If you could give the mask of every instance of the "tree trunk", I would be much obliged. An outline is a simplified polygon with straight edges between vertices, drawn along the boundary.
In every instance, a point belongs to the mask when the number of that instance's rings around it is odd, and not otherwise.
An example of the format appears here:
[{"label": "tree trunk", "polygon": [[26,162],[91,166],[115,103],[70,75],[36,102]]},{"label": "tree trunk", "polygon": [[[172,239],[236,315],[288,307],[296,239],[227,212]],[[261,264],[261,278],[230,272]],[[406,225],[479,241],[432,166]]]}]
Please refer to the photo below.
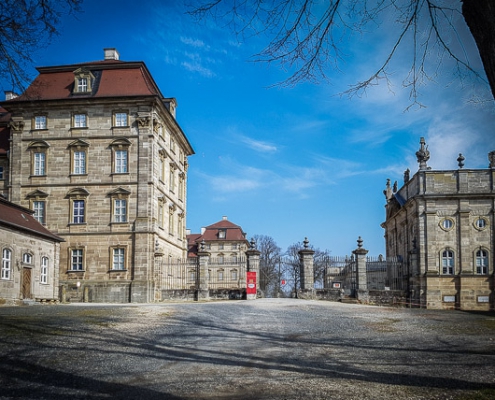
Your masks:
[{"label": "tree trunk", "polygon": [[492,95],[495,100],[495,0],[462,0],[462,14],[474,38],[492,91]]}]

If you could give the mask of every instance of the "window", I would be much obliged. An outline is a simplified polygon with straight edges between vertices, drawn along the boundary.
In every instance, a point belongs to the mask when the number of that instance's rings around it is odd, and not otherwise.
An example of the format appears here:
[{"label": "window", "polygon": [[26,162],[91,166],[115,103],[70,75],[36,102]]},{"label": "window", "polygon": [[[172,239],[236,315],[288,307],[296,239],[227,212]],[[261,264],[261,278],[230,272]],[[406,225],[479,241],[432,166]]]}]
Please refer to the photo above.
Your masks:
[{"label": "window", "polygon": [[113,252],[112,270],[125,270],[125,249],[123,248],[115,248],[114,247]]},{"label": "window", "polygon": [[38,176],[44,176],[46,173],[46,156],[45,152],[35,152],[33,155],[34,160],[33,165],[33,175]]},{"label": "window", "polygon": [[127,127],[128,125],[128,114],[124,112],[119,112],[114,114],[114,126],[119,127]]},{"label": "window", "polygon": [[218,245],[218,249],[220,250],[224,250],[224,245],[225,244],[221,243]]},{"label": "window", "polygon": [[231,280],[236,281],[238,278],[238,274],[237,270],[233,269],[235,270],[231,270]]},{"label": "window", "polygon": [[482,275],[486,275],[488,271],[488,252],[480,249],[476,253],[476,273]]},{"label": "window", "polygon": [[127,200],[123,199],[115,199],[114,202],[114,222],[127,222]]},{"label": "window", "polygon": [[475,221],[474,225],[476,229],[481,230],[485,229],[487,225],[487,223],[486,219],[480,217]]},{"label": "window", "polygon": [[78,94],[86,94],[92,91],[92,84],[95,78],[95,76],[87,68],[83,67],[79,68],[73,72],[75,77],[73,93],[77,95]]},{"label": "window", "polygon": [[175,141],[171,136],[170,141],[170,148],[171,152],[175,154],[176,150],[176,145]]},{"label": "window", "polygon": [[217,273],[218,279],[218,281],[223,281],[224,277],[224,271],[225,270],[221,269],[220,270],[219,269]]},{"label": "window", "polygon": [[128,171],[128,167],[127,169],[128,163],[128,154],[127,150],[119,150],[115,151],[115,173],[127,173]]},{"label": "window", "polygon": [[11,279],[11,260],[12,254],[11,250],[8,249],[4,249],[2,255],[2,260],[1,279],[7,280]]},{"label": "window", "polygon": [[69,205],[70,213],[69,224],[84,224],[86,221],[86,200],[90,193],[86,189],[82,188],[76,188],[69,191],[66,196],[69,200]]},{"label": "window", "polygon": [[34,129],[38,130],[43,129],[47,129],[47,120],[46,116],[35,116],[34,119]]},{"label": "window", "polygon": [[82,271],[83,269],[83,249],[75,249],[71,250],[71,262],[70,269],[74,271]]},{"label": "window", "polygon": [[448,275],[453,275],[454,273],[454,253],[450,250],[444,250],[442,254],[442,273]]},{"label": "window", "polygon": [[176,167],[175,163],[171,163],[170,165],[169,176],[169,187],[171,192],[174,192],[175,190],[175,173]]},{"label": "window", "polygon": [[23,263],[28,264],[32,264],[32,255],[28,253],[24,253],[23,256]]},{"label": "window", "polygon": [[79,92],[87,92],[88,90],[88,79],[86,78],[82,77],[78,79],[78,83],[77,90]]},{"label": "window", "polygon": [[183,201],[184,199],[185,178],[185,174],[181,172],[179,175],[179,181],[178,192],[178,196],[179,200]]},{"label": "window", "polygon": [[174,225],[175,220],[174,215],[175,211],[175,207],[173,206],[171,207],[169,207],[169,234],[173,235],[175,230],[175,223]]},{"label": "window", "polygon": [[40,279],[40,283],[45,284],[49,283],[48,282],[48,271],[49,261],[47,257],[42,257],[41,260],[41,266]]},{"label": "window", "polygon": [[163,228],[164,214],[164,206],[163,201],[159,201],[158,210],[158,226],[161,228]]},{"label": "window", "polygon": [[440,222],[440,226],[443,230],[448,231],[452,229],[454,225],[454,221],[453,220],[449,218],[445,218]]},{"label": "window", "polygon": [[85,201],[83,200],[74,200],[73,203],[73,217],[72,222],[75,224],[81,224],[85,222]]},{"label": "window", "polygon": [[33,201],[33,207],[34,213],[33,217],[41,224],[45,224],[45,201]]},{"label": "window", "polygon": [[0,180],[3,180],[4,178],[4,167],[2,166],[0,166]]},{"label": "window", "polygon": [[73,127],[78,128],[83,128],[87,127],[87,118],[86,114],[75,114],[73,117]]},{"label": "window", "polygon": [[86,174],[86,152],[84,151],[74,151],[73,154],[73,174],[80,175]]},{"label": "window", "polygon": [[49,144],[43,140],[39,140],[29,144],[28,149],[31,155],[31,176],[46,176],[47,155]]},{"label": "window", "polygon": [[189,272],[188,277],[189,275],[189,281],[191,282],[195,282],[196,280],[196,271],[194,269],[190,269]]}]

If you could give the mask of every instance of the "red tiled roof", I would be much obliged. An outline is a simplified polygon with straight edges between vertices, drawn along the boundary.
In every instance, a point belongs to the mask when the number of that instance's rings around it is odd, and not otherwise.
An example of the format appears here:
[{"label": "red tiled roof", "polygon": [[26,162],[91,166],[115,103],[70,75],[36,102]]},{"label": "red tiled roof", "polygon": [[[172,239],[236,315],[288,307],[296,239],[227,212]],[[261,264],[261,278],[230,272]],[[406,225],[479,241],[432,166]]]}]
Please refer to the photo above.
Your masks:
[{"label": "red tiled roof", "polygon": [[[9,101],[13,102],[27,100],[50,100],[74,98],[92,98],[126,96],[142,96],[155,95],[163,97],[144,63],[140,62],[127,62],[111,60],[101,62],[85,63],[55,67],[38,67],[39,74],[23,94]],[[84,94],[73,94],[73,88],[75,79],[74,71],[84,66],[96,76],[92,93]]]},{"label": "red tiled roof", "polygon": [[17,205],[6,200],[0,197],[0,225],[30,233],[34,235],[50,239],[54,241],[61,242],[65,240],[52,233],[36,220],[32,215],[33,211]]},{"label": "red tiled roof", "polygon": [[241,227],[227,220],[221,220],[221,221],[206,227],[203,234],[194,234],[199,236],[195,237],[195,242],[197,243],[203,240],[208,241],[215,241],[220,239],[218,233],[221,230],[225,230],[226,234],[224,239],[219,240],[233,241],[241,241],[246,240],[245,233],[243,232]]}]

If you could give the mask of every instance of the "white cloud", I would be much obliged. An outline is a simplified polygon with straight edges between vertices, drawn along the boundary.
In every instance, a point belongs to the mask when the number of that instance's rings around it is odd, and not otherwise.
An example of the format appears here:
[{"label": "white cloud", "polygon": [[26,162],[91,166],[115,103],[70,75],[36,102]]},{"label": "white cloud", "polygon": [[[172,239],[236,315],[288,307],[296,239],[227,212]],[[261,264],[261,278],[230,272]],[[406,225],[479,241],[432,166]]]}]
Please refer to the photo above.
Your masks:
[{"label": "white cloud", "polygon": [[239,140],[250,148],[258,152],[265,153],[273,153],[278,151],[277,146],[268,142],[259,140],[256,140],[242,135],[238,135]]},{"label": "white cloud", "polygon": [[184,44],[197,48],[201,48],[207,50],[209,49],[209,46],[206,46],[204,42],[202,40],[198,39],[194,39],[187,37],[182,37],[181,35],[180,40],[183,44]]},{"label": "white cloud", "polygon": [[192,72],[196,72],[205,77],[206,77],[210,78],[215,76],[215,73],[211,70],[203,66],[198,62],[189,62],[185,61],[181,63],[181,66],[185,68],[187,70]]}]

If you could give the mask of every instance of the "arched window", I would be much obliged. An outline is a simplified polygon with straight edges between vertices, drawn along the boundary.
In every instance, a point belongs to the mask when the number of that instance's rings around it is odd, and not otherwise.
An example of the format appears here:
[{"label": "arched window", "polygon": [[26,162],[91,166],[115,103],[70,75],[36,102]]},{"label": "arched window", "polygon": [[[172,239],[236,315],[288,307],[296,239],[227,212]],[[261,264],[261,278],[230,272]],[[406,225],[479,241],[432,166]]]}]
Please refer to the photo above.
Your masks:
[{"label": "arched window", "polygon": [[23,263],[26,264],[32,264],[32,255],[29,253],[24,253],[23,256]]},{"label": "arched window", "polygon": [[485,250],[479,249],[476,253],[476,273],[484,275],[488,273],[488,252]]},{"label": "arched window", "polygon": [[450,250],[444,250],[442,253],[442,274],[449,275],[453,275],[454,273],[454,252]]}]

